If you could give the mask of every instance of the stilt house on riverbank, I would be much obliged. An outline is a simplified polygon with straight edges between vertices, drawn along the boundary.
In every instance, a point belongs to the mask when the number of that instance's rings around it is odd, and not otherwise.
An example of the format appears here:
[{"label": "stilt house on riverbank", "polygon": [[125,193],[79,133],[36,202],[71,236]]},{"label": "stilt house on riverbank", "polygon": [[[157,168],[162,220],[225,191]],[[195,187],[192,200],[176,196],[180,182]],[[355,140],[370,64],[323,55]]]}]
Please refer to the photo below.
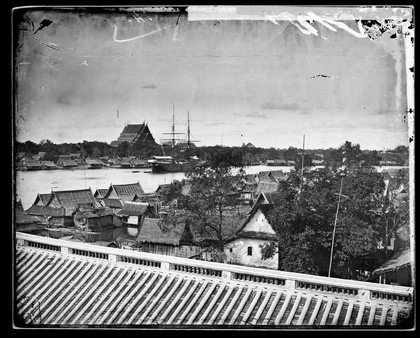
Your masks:
[{"label": "stilt house on riverbank", "polygon": [[48,194],[38,194],[34,203],[27,211],[28,214],[33,216],[44,217],[44,221],[48,221],[48,223],[65,226],[74,226],[73,214],[77,211],[79,207],[88,207],[92,209],[101,208],[101,206],[94,197],[90,189],[83,189],[81,190],[53,191],[49,195],[48,201],[45,203]]}]

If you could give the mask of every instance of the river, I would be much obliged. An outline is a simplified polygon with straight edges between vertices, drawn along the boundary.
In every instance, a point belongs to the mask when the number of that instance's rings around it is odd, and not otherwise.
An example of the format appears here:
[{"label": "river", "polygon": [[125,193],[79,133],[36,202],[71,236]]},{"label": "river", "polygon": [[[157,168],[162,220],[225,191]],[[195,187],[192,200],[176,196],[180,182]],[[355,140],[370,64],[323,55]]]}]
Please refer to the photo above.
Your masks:
[{"label": "river", "polygon": [[[160,184],[165,184],[170,183],[175,180],[181,180],[186,177],[184,173],[173,173],[153,174],[149,168],[133,168],[129,169],[109,168],[93,169],[88,170],[78,169],[72,170],[68,169],[64,170],[59,169],[55,170],[21,171],[16,171],[16,194],[17,200],[21,199],[24,210],[28,209],[33,203],[38,193],[49,193],[53,190],[74,190],[90,188],[94,194],[97,188],[103,189],[107,188],[112,184],[126,184],[139,182],[146,193],[154,192]],[[269,170],[282,170],[287,173],[292,167],[284,167],[260,165],[245,168],[246,173],[251,174]]]},{"label": "river", "polygon": [[[55,170],[21,171],[16,171],[16,192],[17,200],[21,199],[23,207],[26,211],[33,203],[38,193],[49,193],[53,190],[74,190],[90,188],[94,194],[97,188],[104,189],[109,187],[111,183],[116,184],[140,183],[146,193],[154,192],[160,184],[165,184],[170,183],[175,180],[181,180],[186,177],[184,173],[170,173],[152,174],[150,168],[132,168],[128,169],[110,168],[105,168],[101,169],[92,169],[88,170],[78,169],[72,170],[68,169],[64,170],[59,169]],[[247,174],[256,174],[261,171],[278,170],[283,170],[283,172],[288,172],[294,167],[288,166],[273,166],[259,165],[244,168]],[[408,167],[386,167],[389,169],[399,169]],[[376,167],[377,171],[380,172],[385,168],[380,167]]]}]

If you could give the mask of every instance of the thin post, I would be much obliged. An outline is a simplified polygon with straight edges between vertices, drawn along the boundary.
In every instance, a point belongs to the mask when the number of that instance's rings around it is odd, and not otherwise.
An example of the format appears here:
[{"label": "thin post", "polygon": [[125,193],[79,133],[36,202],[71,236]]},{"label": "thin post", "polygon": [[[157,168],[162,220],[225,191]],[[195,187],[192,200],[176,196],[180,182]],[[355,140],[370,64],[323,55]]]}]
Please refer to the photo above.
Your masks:
[{"label": "thin post", "polygon": [[188,113],[188,121],[187,138],[187,157],[189,160],[190,156],[190,125],[189,114],[189,110]]},{"label": "thin post", "polygon": [[305,142],[305,135],[303,135],[303,144],[302,159],[302,177],[303,179],[304,164],[304,158]]},{"label": "thin post", "polygon": [[174,104],[173,107],[173,117],[172,132],[172,146],[174,149],[175,145],[175,119],[174,108]]},{"label": "thin post", "polygon": [[334,225],[333,232],[331,248],[330,258],[328,274],[328,277],[330,277],[331,269],[332,265],[333,253],[334,243],[335,237],[336,227],[338,216],[339,209],[341,198],[342,188],[343,184],[343,180],[344,176],[341,177],[340,189],[339,198],[338,200],[336,212]]}]

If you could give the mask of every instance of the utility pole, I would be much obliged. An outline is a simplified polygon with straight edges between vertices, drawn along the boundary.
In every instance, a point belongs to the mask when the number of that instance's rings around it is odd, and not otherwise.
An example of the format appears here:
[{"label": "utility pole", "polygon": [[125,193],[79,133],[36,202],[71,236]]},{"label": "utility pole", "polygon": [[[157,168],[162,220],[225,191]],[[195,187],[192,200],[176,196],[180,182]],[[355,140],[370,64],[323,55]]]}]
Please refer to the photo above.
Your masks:
[{"label": "utility pole", "polygon": [[330,277],[332,264],[333,255],[334,243],[335,239],[336,227],[338,216],[339,209],[340,205],[342,189],[344,175],[343,177],[342,175],[341,179],[339,196],[336,212],[334,226],[333,231],[331,248],[330,257],[329,268],[328,273],[328,277]]},{"label": "utility pole", "polygon": [[304,159],[305,143],[305,135],[303,135],[303,144],[302,159],[302,175],[303,177],[304,163]]},{"label": "utility pole", "polygon": [[174,104],[173,107],[173,116],[172,131],[172,146],[174,149],[175,145],[175,119],[174,108]]},{"label": "utility pole", "polygon": [[188,120],[187,137],[187,157],[189,160],[190,156],[190,125],[189,114],[189,110],[188,113]]}]

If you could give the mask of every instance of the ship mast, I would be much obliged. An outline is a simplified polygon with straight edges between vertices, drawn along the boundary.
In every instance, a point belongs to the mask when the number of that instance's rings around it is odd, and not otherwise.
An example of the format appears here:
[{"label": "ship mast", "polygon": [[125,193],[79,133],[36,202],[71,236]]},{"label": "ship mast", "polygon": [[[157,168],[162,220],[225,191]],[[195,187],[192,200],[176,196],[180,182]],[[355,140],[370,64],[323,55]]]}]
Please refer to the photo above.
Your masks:
[{"label": "ship mast", "polygon": [[187,157],[189,160],[190,156],[190,125],[189,114],[189,110],[188,113],[188,121],[187,138]]},{"label": "ship mast", "polygon": [[173,116],[172,131],[172,148],[176,147],[175,146],[175,119],[174,108],[174,104],[173,107]]}]

